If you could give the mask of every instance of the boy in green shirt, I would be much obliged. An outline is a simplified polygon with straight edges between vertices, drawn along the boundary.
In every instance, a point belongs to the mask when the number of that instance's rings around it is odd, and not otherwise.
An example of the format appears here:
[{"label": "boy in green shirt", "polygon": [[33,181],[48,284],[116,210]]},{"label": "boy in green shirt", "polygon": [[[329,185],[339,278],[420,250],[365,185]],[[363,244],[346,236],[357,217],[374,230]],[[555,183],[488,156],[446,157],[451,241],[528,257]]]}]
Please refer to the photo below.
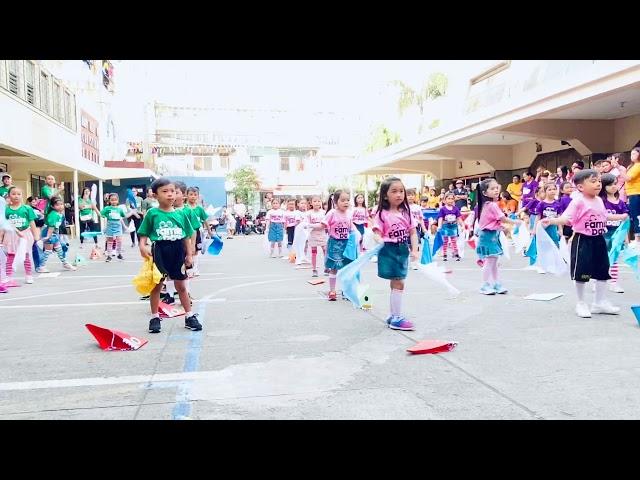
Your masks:
[{"label": "boy in green shirt", "polygon": [[185,311],[185,328],[196,331],[202,330],[202,326],[198,320],[197,314],[191,312],[191,304],[186,287],[186,269],[192,266],[193,260],[193,253],[190,240],[194,232],[192,225],[185,215],[173,207],[176,196],[176,188],[174,183],[166,178],[161,178],[154,181],[151,188],[159,203],[158,208],[153,208],[147,212],[138,231],[140,238],[139,244],[140,252],[143,258],[152,258],[159,271],[163,274],[163,279],[155,286],[150,295],[151,317],[149,328],[149,333],[159,333],[161,329],[161,323],[158,313],[160,298],[160,294],[164,280],[169,276],[174,282],[182,305]]},{"label": "boy in green shirt", "polygon": [[198,226],[196,230],[196,237],[194,246],[195,250],[194,265],[194,276],[199,276],[200,274],[199,270],[198,253],[202,251],[202,236],[201,227],[203,227],[205,232],[209,232],[208,216],[202,206],[198,203],[199,197],[199,189],[196,187],[189,187],[187,190],[187,209],[191,210],[193,218]]}]

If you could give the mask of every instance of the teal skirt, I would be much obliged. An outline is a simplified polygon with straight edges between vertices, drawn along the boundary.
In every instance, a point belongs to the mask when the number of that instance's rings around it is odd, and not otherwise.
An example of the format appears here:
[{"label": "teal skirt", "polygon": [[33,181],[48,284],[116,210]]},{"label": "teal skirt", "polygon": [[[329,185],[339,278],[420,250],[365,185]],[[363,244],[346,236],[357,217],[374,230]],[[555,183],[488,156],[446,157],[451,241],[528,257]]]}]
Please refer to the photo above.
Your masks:
[{"label": "teal skirt", "polygon": [[407,278],[408,269],[409,247],[406,243],[396,243],[386,242],[378,254],[378,277],[390,280],[398,280]]},{"label": "teal skirt", "polygon": [[476,248],[476,252],[479,258],[482,259],[486,257],[497,257],[503,255],[503,249],[499,237],[499,230],[481,230],[478,236],[478,243]]}]

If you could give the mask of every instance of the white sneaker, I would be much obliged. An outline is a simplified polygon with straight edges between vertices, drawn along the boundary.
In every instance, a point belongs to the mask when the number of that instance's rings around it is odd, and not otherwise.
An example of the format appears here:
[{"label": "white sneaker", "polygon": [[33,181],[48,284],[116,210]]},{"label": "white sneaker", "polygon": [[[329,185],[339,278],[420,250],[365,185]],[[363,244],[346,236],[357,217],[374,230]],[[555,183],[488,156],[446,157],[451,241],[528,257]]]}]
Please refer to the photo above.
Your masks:
[{"label": "white sneaker", "polygon": [[624,293],[624,289],[616,282],[617,283],[610,283],[609,286],[609,290],[616,293]]},{"label": "white sneaker", "polygon": [[25,283],[28,284],[33,284],[34,282],[34,280],[32,276],[26,276],[25,279]]},{"label": "white sneaker", "polygon": [[595,303],[591,305],[591,312],[598,314],[606,314],[615,315],[619,314],[621,309],[611,304],[610,302],[606,300],[600,304],[595,304]]},{"label": "white sneaker", "polygon": [[50,273],[50,271],[45,267],[38,267],[36,270],[37,273]]},{"label": "white sneaker", "polygon": [[273,258],[277,258],[276,254],[272,253],[270,257]]},{"label": "white sneaker", "polygon": [[75,271],[78,269],[72,265],[68,263],[65,263],[63,266],[65,270],[74,271]]},{"label": "white sneaker", "polygon": [[417,263],[413,263],[411,264],[412,270],[418,270],[418,266]]},{"label": "white sneaker", "polygon": [[576,308],[575,310],[577,315],[582,318],[591,318],[591,312],[589,308],[585,302],[579,302],[576,304]]},{"label": "white sneaker", "polygon": [[379,257],[376,256],[372,257],[371,261],[372,263],[376,263],[378,262],[378,258]]}]

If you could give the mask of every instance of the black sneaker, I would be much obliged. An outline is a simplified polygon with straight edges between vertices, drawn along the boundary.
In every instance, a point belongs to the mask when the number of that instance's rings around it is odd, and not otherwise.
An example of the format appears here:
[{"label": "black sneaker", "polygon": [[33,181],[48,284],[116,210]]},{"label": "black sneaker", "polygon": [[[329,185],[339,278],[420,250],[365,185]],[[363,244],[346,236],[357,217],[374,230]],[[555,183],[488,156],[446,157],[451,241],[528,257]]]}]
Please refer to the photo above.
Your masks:
[{"label": "black sneaker", "polygon": [[116,257],[120,260],[124,260],[124,258],[123,258],[122,254],[120,254]]},{"label": "black sneaker", "polygon": [[168,305],[176,303],[175,302],[175,300],[172,295],[166,293],[161,295],[161,301]]},{"label": "black sneaker", "polygon": [[161,329],[161,321],[159,317],[155,317],[150,320],[149,325],[149,332],[152,333],[160,333]]},{"label": "black sneaker", "polygon": [[456,260],[457,262],[461,261],[461,259],[459,255],[455,255]]},{"label": "black sneaker", "polygon": [[112,258],[111,256],[107,256],[105,261],[107,262],[111,262]]},{"label": "black sneaker", "polygon": [[145,296],[141,296],[140,299],[141,300],[148,300],[150,299],[150,295],[143,295]]},{"label": "black sneaker", "polygon": [[198,320],[197,314],[193,314],[189,317],[185,319],[185,328],[195,331],[199,331],[202,330],[202,326]]},{"label": "black sneaker", "polygon": [[447,261],[447,257],[445,256],[443,256],[443,260],[442,258],[443,262],[445,262]]}]

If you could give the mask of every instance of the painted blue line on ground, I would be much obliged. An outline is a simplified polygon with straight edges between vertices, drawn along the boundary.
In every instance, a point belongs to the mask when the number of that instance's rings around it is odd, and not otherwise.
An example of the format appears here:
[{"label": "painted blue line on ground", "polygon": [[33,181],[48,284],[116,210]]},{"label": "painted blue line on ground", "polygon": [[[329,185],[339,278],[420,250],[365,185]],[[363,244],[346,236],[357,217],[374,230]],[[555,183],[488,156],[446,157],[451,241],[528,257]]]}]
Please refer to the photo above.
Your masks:
[{"label": "painted blue line on ground", "polygon": [[[172,414],[172,420],[178,420],[188,418],[191,414],[191,404],[190,399],[191,381],[184,381],[179,384],[176,396],[176,404],[173,409]],[[191,332],[191,337],[184,363],[183,372],[194,372],[198,370],[200,353],[201,354],[203,334],[201,330],[200,332]],[[206,311],[206,307],[207,303],[201,303],[197,312],[204,329],[204,322]]]}]

